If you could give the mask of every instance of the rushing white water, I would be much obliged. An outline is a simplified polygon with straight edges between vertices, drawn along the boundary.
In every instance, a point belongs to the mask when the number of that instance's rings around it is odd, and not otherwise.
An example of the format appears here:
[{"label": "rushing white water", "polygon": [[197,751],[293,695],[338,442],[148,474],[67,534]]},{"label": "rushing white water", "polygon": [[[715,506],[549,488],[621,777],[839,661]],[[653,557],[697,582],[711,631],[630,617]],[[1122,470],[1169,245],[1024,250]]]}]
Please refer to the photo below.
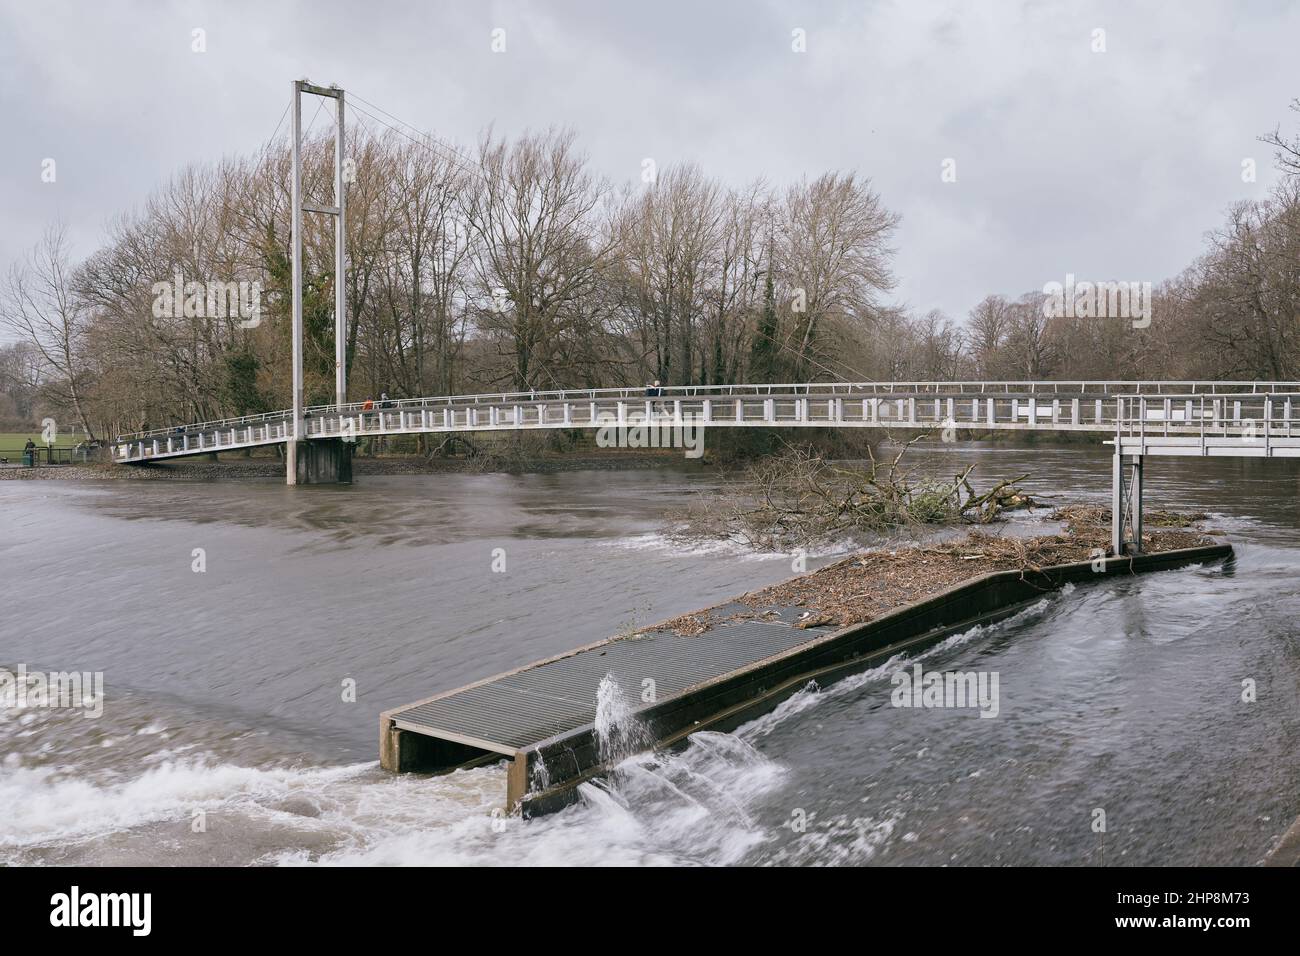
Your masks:
[{"label": "rushing white water", "polygon": [[[553,816],[525,822],[499,813],[505,784],[503,767],[482,768],[434,778],[387,775],[371,763],[343,766],[292,765],[274,757],[258,768],[223,761],[212,750],[231,735],[225,728],[212,728],[202,743],[187,741],[192,728],[139,714],[122,726],[84,722],[56,712],[21,715],[28,727],[45,719],[60,723],[51,729],[73,753],[108,749],[130,741],[145,768],[136,774],[30,761],[11,753],[0,775],[0,805],[18,809],[0,820],[0,859],[16,862],[110,862],[145,854],[163,838],[183,854],[218,851],[219,862],[291,865],[446,864],[724,864],[740,862],[789,834],[802,809],[793,805],[777,831],[759,818],[756,808],[786,785],[788,771],[755,747],[787,723],[885,678],[904,661],[898,657],[823,689],[813,684],[733,734],[706,732],[691,735],[685,747],[669,752],[643,752],[649,736],[620,685],[608,674],[598,685],[596,729],[603,757],[616,765],[608,777],[580,787],[580,804]],[[801,850],[773,845],[770,862],[797,862],[809,847],[821,847],[829,860],[869,862],[901,817],[897,812],[883,821],[842,816],[814,825]],[[976,628],[950,640],[972,640],[987,629]]]},{"label": "rushing white water", "polygon": [[611,674],[606,674],[598,684],[594,726],[601,762],[608,763],[620,761],[648,746],[651,739],[647,728],[636,715],[623,690]]}]

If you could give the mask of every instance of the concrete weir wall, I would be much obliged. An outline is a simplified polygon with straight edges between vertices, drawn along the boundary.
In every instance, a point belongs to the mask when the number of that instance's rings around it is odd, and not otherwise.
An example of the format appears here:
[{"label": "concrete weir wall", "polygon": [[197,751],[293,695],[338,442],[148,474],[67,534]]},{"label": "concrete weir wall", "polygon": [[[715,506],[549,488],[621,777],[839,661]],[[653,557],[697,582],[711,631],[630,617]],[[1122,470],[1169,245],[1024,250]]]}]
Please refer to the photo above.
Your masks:
[{"label": "concrete weir wall", "polygon": [[[671,746],[700,730],[729,730],[766,712],[813,680],[828,683],[905,651],[918,649],[973,626],[1003,619],[1069,582],[1086,583],[1099,578],[1168,569],[1227,558],[1234,552],[1228,544],[1102,559],[1036,570],[995,572],[978,577],[876,619],[815,637],[789,650],[711,679],[636,712],[655,747]],[[589,724],[527,746],[510,755],[491,754],[398,728],[381,720],[381,765],[395,771],[439,771],[509,756],[507,807],[529,816],[556,810],[576,800],[576,786],[610,769],[601,760],[594,725]],[[540,777],[549,782],[540,790],[532,783]],[[540,762],[546,773],[535,773]]]},{"label": "concrete weir wall", "polygon": [[334,438],[295,441],[291,439],[286,442],[287,483],[292,485],[299,484],[350,484],[352,480],[352,443]]}]

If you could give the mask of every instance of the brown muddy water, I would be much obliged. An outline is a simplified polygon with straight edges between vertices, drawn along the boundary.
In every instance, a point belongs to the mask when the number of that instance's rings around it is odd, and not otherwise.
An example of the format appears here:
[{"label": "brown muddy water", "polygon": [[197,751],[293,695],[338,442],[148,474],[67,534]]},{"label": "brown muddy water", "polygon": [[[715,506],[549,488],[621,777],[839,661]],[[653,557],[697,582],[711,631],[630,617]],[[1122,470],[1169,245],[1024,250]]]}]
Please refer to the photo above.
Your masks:
[{"label": "brown muddy water", "polygon": [[[1238,550],[1234,562],[1071,588],[1004,622],[795,698],[733,734],[699,733],[675,753],[634,757],[568,811],[532,822],[493,817],[504,793],[504,772],[491,767],[441,777],[389,776],[376,768],[379,711],[789,577],[790,558],[746,555],[729,545],[682,551],[661,536],[662,513],[717,481],[708,473],[680,471],[366,477],[351,487],[287,488],[274,479],[233,482],[0,482],[0,669],[104,672],[103,716],[0,701],[0,863],[303,864],[1256,864],[1300,811],[1300,468],[1290,462],[1154,459],[1148,464],[1148,506],[1206,510]],[[1103,447],[959,445],[918,450],[915,459],[942,475],[973,459],[986,481],[1029,470],[1033,489],[1073,501],[1105,501],[1111,460]],[[919,662],[928,670],[997,673],[998,717],[984,720],[975,709],[894,707],[892,675]],[[1018,517],[1014,531],[1034,530],[1041,518]],[[1243,681],[1254,682],[1255,702],[1243,702]]]}]

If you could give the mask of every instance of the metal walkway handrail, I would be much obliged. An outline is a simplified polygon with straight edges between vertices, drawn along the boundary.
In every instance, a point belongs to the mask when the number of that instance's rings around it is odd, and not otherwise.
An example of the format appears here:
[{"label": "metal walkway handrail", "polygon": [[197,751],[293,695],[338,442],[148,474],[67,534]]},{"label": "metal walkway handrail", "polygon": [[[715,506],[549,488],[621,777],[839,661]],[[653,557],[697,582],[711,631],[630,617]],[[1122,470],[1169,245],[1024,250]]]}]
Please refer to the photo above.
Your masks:
[{"label": "metal walkway handrail", "polygon": [[[548,429],[683,427],[895,428],[907,431],[942,429],[979,433],[1009,431],[1100,433],[1139,453],[1300,457],[1300,390],[1261,391],[1267,383],[1252,383],[1250,392],[1237,383],[1197,383],[1200,392],[1186,390],[1187,383],[1129,383],[1123,391],[1100,391],[1098,383],[1023,383],[876,383],[865,386],[844,383],[755,386],[675,387],[647,397],[645,389],[605,389],[542,393],[511,393],[383,402],[369,409],[363,403],[306,409],[300,438],[355,440],[377,436]],[[132,463],[280,444],[294,439],[294,421],[281,411],[213,425],[183,426],[115,442],[114,461]],[[927,385],[956,391],[921,390]]]},{"label": "metal walkway handrail", "polygon": [[[869,397],[883,395],[905,398],[911,396],[969,397],[991,395],[1028,395],[1103,396],[1154,395],[1170,398],[1197,398],[1208,394],[1225,398],[1267,395],[1300,395],[1300,382],[1200,381],[1048,381],[955,381],[799,383],[673,386],[662,386],[658,390],[660,400],[720,397]],[[647,387],[638,387],[483,393],[348,403],[342,406],[319,405],[306,408],[307,417],[385,410],[402,411],[470,405],[530,404],[618,399],[646,399]],[[244,428],[291,420],[292,411],[280,410],[117,435],[115,444],[202,432]]]}]

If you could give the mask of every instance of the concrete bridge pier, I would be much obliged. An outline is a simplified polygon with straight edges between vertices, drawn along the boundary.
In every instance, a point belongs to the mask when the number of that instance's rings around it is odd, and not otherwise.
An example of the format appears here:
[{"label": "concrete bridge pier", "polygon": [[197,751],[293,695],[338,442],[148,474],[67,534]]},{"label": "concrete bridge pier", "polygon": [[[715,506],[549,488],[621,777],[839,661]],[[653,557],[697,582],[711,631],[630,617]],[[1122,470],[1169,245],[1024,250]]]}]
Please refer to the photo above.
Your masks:
[{"label": "concrete bridge pier", "polygon": [[288,440],[285,444],[286,466],[286,481],[287,485],[308,484],[352,484],[352,457],[353,443],[337,438]]}]

